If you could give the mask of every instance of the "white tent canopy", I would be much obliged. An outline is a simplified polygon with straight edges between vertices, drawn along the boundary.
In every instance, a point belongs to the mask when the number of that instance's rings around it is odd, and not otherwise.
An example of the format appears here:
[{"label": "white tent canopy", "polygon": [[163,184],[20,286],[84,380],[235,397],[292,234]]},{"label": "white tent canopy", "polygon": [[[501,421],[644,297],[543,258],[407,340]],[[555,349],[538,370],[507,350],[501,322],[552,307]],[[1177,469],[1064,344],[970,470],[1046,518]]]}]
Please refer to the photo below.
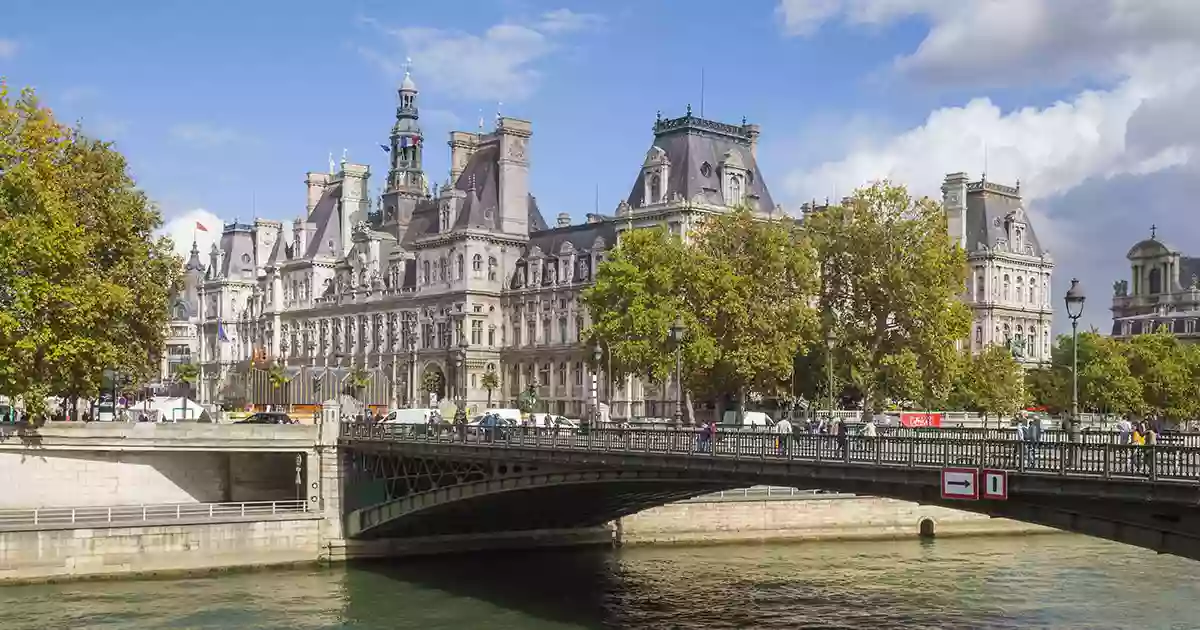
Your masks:
[{"label": "white tent canopy", "polygon": [[208,413],[197,401],[180,397],[155,396],[147,403],[135,403],[130,410],[136,412],[148,409],[158,422],[212,422]]}]

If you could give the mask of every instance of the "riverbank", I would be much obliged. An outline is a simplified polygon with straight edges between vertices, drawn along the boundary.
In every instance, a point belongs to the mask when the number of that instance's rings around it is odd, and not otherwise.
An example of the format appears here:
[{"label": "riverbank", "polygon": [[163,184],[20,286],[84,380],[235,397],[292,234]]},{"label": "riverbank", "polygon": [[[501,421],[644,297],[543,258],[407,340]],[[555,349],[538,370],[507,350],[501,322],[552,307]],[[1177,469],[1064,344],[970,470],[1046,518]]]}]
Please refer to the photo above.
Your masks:
[{"label": "riverbank", "polygon": [[685,501],[650,509],[615,522],[614,539],[625,545],[670,544],[707,544],[785,541],[826,541],[871,540],[928,537],[988,536],[1062,533],[1056,529],[968,512],[884,498],[829,494],[799,494],[781,497],[732,496]]},{"label": "riverbank", "polygon": [[141,525],[84,528],[40,527],[22,531],[0,531],[0,584],[94,579],[180,576],[222,571],[372,559],[450,554],[492,550],[605,545],[692,545],[784,541],[828,541],[1056,533],[1053,529],[944,508],[873,497],[817,494],[762,495],[733,493],[660,506],[617,521],[604,528],[563,531],[544,531],[482,536],[451,536],[401,540],[322,541],[320,520],[308,515],[214,523],[148,523]]}]

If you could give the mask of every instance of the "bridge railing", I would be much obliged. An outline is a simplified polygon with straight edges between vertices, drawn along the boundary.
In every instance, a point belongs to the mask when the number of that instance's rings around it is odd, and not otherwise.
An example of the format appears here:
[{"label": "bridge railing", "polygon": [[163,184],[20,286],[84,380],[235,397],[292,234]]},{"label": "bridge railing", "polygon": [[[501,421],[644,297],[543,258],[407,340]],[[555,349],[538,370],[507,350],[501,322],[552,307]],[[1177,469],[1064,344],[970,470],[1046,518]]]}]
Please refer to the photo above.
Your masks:
[{"label": "bridge railing", "polygon": [[583,434],[532,428],[516,428],[469,433],[459,430],[425,431],[423,427],[381,424],[369,425],[348,423],[341,428],[343,437],[358,440],[455,443],[481,446],[671,454],[696,457],[779,459],[914,468],[970,467],[1053,474],[1110,477],[1117,476],[1200,481],[1200,447],[1163,444],[1148,447],[1105,442],[1040,441],[1031,442],[1008,439],[968,439],[927,435],[866,437],[804,434],[792,435],[752,432],[729,432],[710,438],[695,430],[594,429]]},{"label": "bridge railing", "polygon": [[52,507],[0,510],[0,531],[45,527],[89,527],[130,525],[179,521],[197,522],[252,518],[264,518],[303,514],[307,512],[307,502],[303,500],[213,503],[156,504],[109,506]]}]

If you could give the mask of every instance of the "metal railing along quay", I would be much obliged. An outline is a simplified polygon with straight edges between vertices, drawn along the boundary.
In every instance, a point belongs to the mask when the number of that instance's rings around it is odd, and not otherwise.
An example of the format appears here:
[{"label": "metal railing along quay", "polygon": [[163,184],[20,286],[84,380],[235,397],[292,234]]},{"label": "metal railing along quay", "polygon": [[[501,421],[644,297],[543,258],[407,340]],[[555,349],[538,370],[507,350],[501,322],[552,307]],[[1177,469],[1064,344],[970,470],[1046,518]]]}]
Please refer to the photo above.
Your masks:
[{"label": "metal railing along quay", "polygon": [[115,506],[53,507],[0,510],[0,530],[17,530],[29,528],[58,527],[91,527],[136,525],[147,523],[180,522],[219,522],[234,519],[252,519],[304,514],[308,512],[306,500],[289,500],[283,501],[129,505]]},{"label": "metal railing along quay", "polygon": [[731,431],[708,438],[697,429],[655,430],[600,428],[581,433],[520,427],[467,432],[461,427],[441,431],[418,425],[344,423],[340,431],[343,438],[377,441],[460,443],[479,446],[667,454],[691,457],[715,457],[777,459],[914,468],[972,467],[1067,476],[1102,477],[1135,477],[1200,482],[1200,447],[1164,443],[1154,446],[1125,445],[1110,441],[1098,442],[1047,440],[1033,442],[1010,439],[974,439],[921,433],[914,436],[845,436],[803,433],[784,436],[775,433]]}]

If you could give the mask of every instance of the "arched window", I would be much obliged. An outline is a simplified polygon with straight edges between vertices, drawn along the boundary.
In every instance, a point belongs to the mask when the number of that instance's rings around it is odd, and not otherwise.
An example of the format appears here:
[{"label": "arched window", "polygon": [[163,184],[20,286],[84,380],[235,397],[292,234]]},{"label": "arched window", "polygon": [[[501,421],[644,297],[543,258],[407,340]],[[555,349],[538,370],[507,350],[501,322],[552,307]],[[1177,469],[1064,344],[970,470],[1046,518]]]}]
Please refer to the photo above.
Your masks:
[{"label": "arched window", "polygon": [[728,202],[734,204],[741,203],[742,199],[742,181],[740,176],[735,175],[730,177],[729,191],[730,193]]},{"label": "arched window", "polygon": [[464,278],[464,257],[462,254],[458,254],[456,259],[456,263],[457,273],[456,278],[460,280]]},{"label": "arched window", "polygon": [[478,254],[474,254],[472,261],[472,268],[474,272],[478,272],[482,270],[482,257]]},{"label": "arched window", "polygon": [[447,281],[448,269],[448,263],[446,257],[441,257],[439,260],[439,280],[443,282]]},{"label": "arched window", "polygon": [[1002,290],[1002,301],[1009,301],[1010,297],[1010,276],[1006,273],[1003,277]]},{"label": "arched window", "polygon": [[976,279],[976,301],[981,302],[986,301],[985,288],[985,277],[982,275],[978,275]]},{"label": "arched window", "polygon": [[659,174],[655,174],[651,176],[649,191],[650,191],[650,199],[647,200],[647,203],[657,203],[661,198],[661,180]]},{"label": "arched window", "polygon": [[427,260],[423,262],[423,283],[428,285],[431,281],[431,266],[430,261]]},{"label": "arched window", "polygon": [[1025,296],[1024,283],[1024,278],[1020,276],[1016,276],[1016,290],[1014,295],[1015,301],[1019,302],[1023,300]]},{"label": "arched window", "polygon": [[495,281],[497,276],[497,261],[495,257],[488,257],[488,280]]},{"label": "arched window", "polygon": [[1029,281],[1029,302],[1032,304],[1037,304],[1036,283],[1037,285],[1036,278],[1030,276]]},{"label": "arched window", "polygon": [[1162,293],[1162,275],[1161,271],[1157,266],[1149,272],[1149,293],[1152,295],[1156,295]]}]

